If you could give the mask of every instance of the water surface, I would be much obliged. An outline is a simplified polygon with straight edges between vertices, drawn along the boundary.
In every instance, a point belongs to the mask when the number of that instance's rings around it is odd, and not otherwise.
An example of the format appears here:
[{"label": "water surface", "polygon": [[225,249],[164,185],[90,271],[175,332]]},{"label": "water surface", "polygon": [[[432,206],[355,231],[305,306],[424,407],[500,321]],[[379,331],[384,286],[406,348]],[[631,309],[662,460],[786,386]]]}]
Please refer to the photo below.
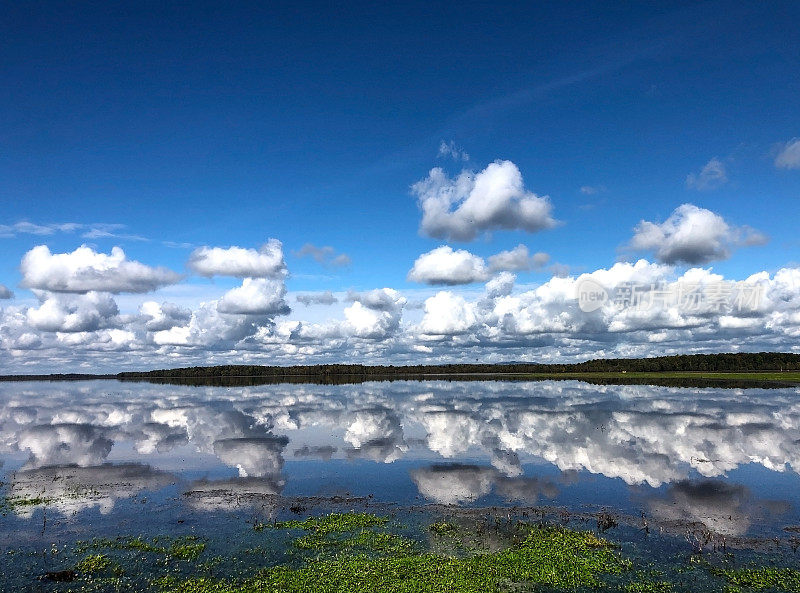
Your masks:
[{"label": "water surface", "polygon": [[0,383],[0,450],[5,498],[26,503],[8,505],[0,527],[0,545],[7,546],[70,534],[85,535],[127,525],[139,528],[206,524],[235,511],[267,516],[275,513],[278,497],[327,499],[364,497],[371,502],[406,507],[429,504],[468,506],[556,506],[578,513],[605,509],[664,525],[699,522],[713,532],[732,537],[773,537],[800,523],[800,403],[798,388],[766,389],[675,388],[637,385],[590,385],[575,381],[507,382],[400,381],[342,385],[266,385],[246,387],[197,387],[109,381]]}]

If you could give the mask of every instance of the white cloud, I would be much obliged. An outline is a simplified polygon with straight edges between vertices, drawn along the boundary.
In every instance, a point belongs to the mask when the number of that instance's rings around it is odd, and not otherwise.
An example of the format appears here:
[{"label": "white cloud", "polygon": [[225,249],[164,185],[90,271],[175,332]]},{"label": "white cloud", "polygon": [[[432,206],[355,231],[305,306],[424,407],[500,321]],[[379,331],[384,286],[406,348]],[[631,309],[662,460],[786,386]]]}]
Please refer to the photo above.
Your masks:
[{"label": "white cloud", "polygon": [[176,282],[181,278],[178,274],[162,267],[154,268],[132,260],[127,260],[124,251],[118,247],[113,247],[110,254],[99,253],[84,245],[69,253],[52,254],[47,246],[41,245],[35,247],[26,253],[21,262],[22,281],[21,285],[27,288],[45,290],[53,292],[87,293],[93,291],[116,293],[128,292],[133,293],[145,293]]},{"label": "white cloud", "polygon": [[148,301],[141,304],[139,309],[140,313],[145,321],[145,328],[149,331],[159,331],[169,329],[177,325],[181,325],[189,321],[191,317],[191,310],[172,303],[159,303],[152,301]]},{"label": "white cloud", "polygon": [[689,204],[683,204],[674,210],[668,219],[660,224],[642,220],[635,228],[635,234],[628,246],[635,250],[652,251],[658,261],[669,264],[681,263],[696,264],[704,264],[712,261],[728,259],[734,247],[763,244],[767,238],[757,231],[748,227],[732,227],[720,216],[712,211]]},{"label": "white cloud", "polygon": [[192,251],[187,266],[198,275],[209,277],[214,276],[229,276],[243,278],[273,278],[285,274],[286,269],[281,242],[275,239],[271,239],[258,250],[233,246],[228,248],[214,247],[201,247]]},{"label": "white cloud", "polygon": [[514,275],[508,272],[502,272],[488,282],[486,283],[486,293],[489,298],[494,298],[511,294],[516,278]]},{"label": "white cloud", "polygon": [[[246,346],[241,342],[252,337],[262,328],[270,326],[274,315],[283,314],[286,310],[269,301],[269,294],[257,304],[268,308],[274,306],[278,309],[276,313],[246,313],[248,306],[237,299],[244,294],[240,292],[221,310],[222,299],[203,304],[192,312],[192,316],[187,324],[174,326],[168,329],[153,332],[152,337],[154,343],[161,346],[181,346],[217,349],[233,349]],[[242,309],[237,309],[237,305],[242,305]]]},{"label": "white cloud", "polygon": [[140,241],[147,241],[147,238],[136,235],[119,232],[127,226],[123,224],[113,223],[96,223],[88,224],[68,222],[64,223],[57,223],[39,224],[26,221],[21,221],[10,225],[0,225],[0,238],[9,238],[21,235],[50,236],[59,233],[65,233],[69,234],[83,231],[80,236],[85,239],[118,239]]},{"label": "white cloud", "polygon": [[489,265],[480,257],[465,250],[454,250],[449,246],[441,246],[419,256],[407,276],[407,280],[432,285],[460,285],[486,281],[495,273],[503,271],[529,271],[542,269],[549,260],[549,255],[541,252],[531,254],[525,245],[521,244],[511,250],[501,252],[488,257]]},{"label": "white cloud", "polygon": [[242,285],[227,292],[219,301],[216,309],[221,313],[252,315],[266,315],[270,316],[288,314],[290,310],[284,299],[286,291],[283,281],[279,279],[255,278],[245,278]]},{"label": "white cloud", "polygon": [[[12,302],[0,309],[0,368],[4,372],[112,371],[225,363],[285,364],[341,362],[402,363],[470,361],[499,362],[510,360],[563,361],[597,357],[611,357],[737,350],[796,350],[800,332],[800,269],[787,267],[773,274],[760,272],[737,282],[727,281],[732,300],[742,289],[758,295],[751,308],[714,307],[706,303],[694,308],[659,302],[645,309],[615,306],[613,297],[591,314],[578,308],[578,284],[590,279],[612,295],[630,282],[678,294],[682,285],[712,290],[726,279],[708,269],[692,268],[679,275],[674,267],[641,260],[635,263],[620,263],[576,277],[553,278],[535,287],[515,286],[513,274],[501,271],[480,288],[443,290],[431,297],[430,289],[415,289],[405,294],[388,288],[349,294],[338,318],[306,321],[301,317],[280,319],[284,289],[279,279],[252,279],[216,299],[188,308],[168,303],[142,302],[137,313],[119,313],[110,293],[69,294],[35,291],[39,305]],[[408,306],[407,302],[421,302],[420,308]]]},{"label": "white cloud", "polygon": [[126,227],[121,224],[100,224],[91,226],[88,230],[81,234],[81,238],[92,240],[101,239],[116,239],[132,241],[148,241],[148,239],[139,235],[119,232]]},{"label": "white cloud", "polygon": [[331,305],[337,303],[338,300],[331,291],[324,291],[326,292],[317,293],[299,294],[295,297],[296,301],[307,306],[315,305]]},{"label": "white cloud", "polygon": [[91,292],[86,294],[66,294],[42,293],[41,298],[41,305],[37,308],[28,308],[27,313],[27,319],[32,328],[47,332],[88,332],[111,327],[115,327],[121,322],[117,317],[119,312],[116,302],[108,293]]},{"label": "white cloud", "polygon": [[604,186],[596,186],[584,185],[580,187],[580,192],[585,195],[595,195],[605,190]]},{"label": "white cloud", "polygon": [[295,254],[299,257],[311,257],[320,264],[330,267],[343,267],[352,264],[351,259],[347,254],[341,253],[337,254],[335,249],[330,246],[325,246],[319,247],[311,243],[307,243]]},{"label": "white cloud", "polygon": [[538,196],[525,189],[520,171],[513,162],[497,160],[476,174],[464,170],[456,179],[450,179],[441,168],[432,168],[428,177],[412,185],[412,191],[418,198],[423,215],[420,228],[421,232],[430,237],[464,241],[473,240],[479,233],[495,230],[522,230],[534,232],[553,227],[557,223],[551,216],[552,207],[548,198]]},{"label": "white cloud", "polygon": [[722,161],[715,157],[710,160],[697,174],[693,173],[689,174],[686,179],[686,186],[691,189],[695,189],[699,191],[708,191],[720,188],[728,182],[727,172],[725,165]]},{"label": "white cloud", "polygon": [[58,232],[71,233],[79,229],[84,227],[84,225],[73,223],[47,224],[44,225],[32,223],[27,221],[23,221],[10,225],[0,225],[0,237],[10,238],[20,234],[29,234],[41,236],[51,235]]},{"label": "white cloud", "polygon": [[446,142],[442,140],[439,145],[438,154],[439,157],[449,157],[456,161],[469,161],[470,155],[456,145],[454,141]]},{"label": "white cloud", "polygon": [[14,298],[14,293],[9,288],[2,284],[0,284],[0,300],[6,300]]},{"label": "white cloud", "polygon": [[540,270],[548,263],[550,258],[548,254],[541,252],[530,254],[527,246],[520,244],[511,250],[507,251],[503,251],[488,258],[490,270],[495,271],[525,271]]},{"label": "white cloud", "polygon": [[477,324],[476,305],[468,302],[462,297],[447,291],[443,291],[427,299],[424,306],[424,316],[418,327],[418,331],[423,335],[434,336],[451,336],[466,333]]},{"label": "white cloud", "polygon": [[405,305],[408,301],[397,291],[390,288],[382,288],[360,293],[352,291],[348,292],[347,300],[351,302],[358,302],[371,309],[383,311],[393,311]]},{"label": "white cloud", "polygon": [[393,298],[392,303],[380,304],[375,307],[360,301],[356,301],[344,311],[347,327],[354,336],[369,339],[384,339],[396,333],[399,328],[403,307],[407,300],[397,292],[390,289],[382,289],[389,292]]},{"label": "white cloud", "polygon": [[792,139],[792,140],[783,145],[774,162],[775,166],[779,168],[792,169],[800,169],[800,139]]},{"label": "white cloud", "polygon": [[415,262],[407,277],[410,281],[434,285],[438,284],[451,285],[467,284],[486,281],[489,276],[489,272],[483,259],[465,250],[454,250],[449,246],[441,246],[427,253],[420,255]]}]

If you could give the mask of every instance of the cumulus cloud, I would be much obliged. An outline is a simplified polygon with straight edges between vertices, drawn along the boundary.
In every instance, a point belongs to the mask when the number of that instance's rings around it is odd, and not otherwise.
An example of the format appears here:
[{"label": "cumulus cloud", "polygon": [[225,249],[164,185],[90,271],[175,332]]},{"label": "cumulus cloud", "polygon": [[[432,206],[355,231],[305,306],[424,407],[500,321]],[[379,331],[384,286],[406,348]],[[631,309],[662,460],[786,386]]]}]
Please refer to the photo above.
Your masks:
[{"label": "cumulus cloud", "polygon": [[686,187],[700,191],[708,191],[720,188],[728,182],[727,172],[725,165],[722,161],[715,157],[710,160],[698,173],[692,173],[687,176],[686,181]]},{"label": "cumulus cloud", "polygon": [[0,284],[0,300],[6,300],[14,298],[14,293],[9,288],[2,284]]},{"label": "cumulus cloud", "polygon": [[489,266],[491,271],[525,271],[540,270],[549,262],[550,258],[548,254],[541,252],[530,254],[527,246],[520,244],[511,250],[506,251],[502,251],[488,258]]},{"label": "cumulus cloud", "polygon": [[419,256],[406,277],[410,281],[432,285],[460,285],[486,281],[495,273],[503,271],[530,271],[542,269],[549,260],[549,255],[542,252],[531,254],[525,245],[521,244],[511,250],[503,251],[489,257],[488,266],[484,259],[463,249],[455,250],[448,246],[442,246]]},{"label": "cumulus cloud", "polygon": [[286,292],[285,285],[281,279],[259,278],[245,278],[242,285],[227,292],[219,301],[216,309],[221,313],[245,315],[266,315],[270,316],[288,314],[290,310],[284,299]]},{"label": "cumulus cloud", "polygon": [[[122,314],[110,293],[71,294],[34,291],[40,303],[11,302],[0,309],[0,357],[4,373],[61,372],[65,369],[110,372],[122,370],[210,364],[287,364],[355,361],[382,364],[481,360],[491,362],[514,360],[560,361],[591,357],[636,356],[730,350],[738,345],[749,350],[796,350],[800,331],[800,269],[787,267],[774,273],[761,272],[740,280],[727,279],[705,268],[691,268],[680,274],[673,266],[640,260],[634,263],[621,263],[578,276],[555,277],[535,287],[515,286],[514,274],[500,271],[488,280],[484,290],[443,290],[432,296],[408,296],[391,288],[349,293],[339,318],[314,321],[280,316],[286,312],[283,283],[278,279],[251,279],[216,299],[190,307],[145,301],[136,314]],[[593,312],[583,312],[577,299],[580,285],[590,280],[611,296]],[[618,305],[619,298],[630,283],[638,283],[637,300],[651,306]],[[664,301],[659,294],[693,294],[700,298]]]},{"label": "cumulus cloud", "polygon": [[502,272],[490,280],[486,285],[486,293],[489,298],[495,298],[510,295],[517,277],[509,272]]},{"label": "cumulus cloud", "polygon": [[159,303],[152,301],[148,301],[141,304],[139,310],[145,324],[145,328],[149,331],[159,331],[169,329],[177,325],[181,325],[189,321],[192,313],[190,309],[171,303]]},{"label": "cumulus cloud", "polygon": [[348,302],[358,302],[368,308],[381,311],[392,311],[406,304],[407,300],[396,290],[389,288],[384,288],[363,292],[348,291],[347,298]]},{"label": "cumulus cloud", "polygon": [[27,252],[22,259],[20,267],[22,274],[21,285],[27,288],[45,290],[53,292],[84,293],[95,291],[114,293],[145,293],[176,282],[181,278],[178,274],[162,267],[152,267],[127,259],[123,250],[118,247],[113,247],[110,254],[99,253],[84,245],[69,253],[52,253],[46,245],[39,245]]},{"label": "cumulus cloud", "polygon": [[191,253],[187,266],[196,274],[207,277],[218,276],[229,276],[243,278],[274,278],[285,274],[286,269],[281,242],[275,239],[271,239],[257,250],[234,246],[226,248],[216,247],[201,247],[196,249]]},{"label": "cumulus cloud", "polygon": [[692,264],[705,264],[713,261],[728,259],[735,247],[764,244],[767,239],[762,233],[748,227],[732,227],[719,215],[709,210],[687,203],[676,208],[667,220],[660,224],[642,220],[634,229],[635,234],[628,246],[634,250],[652,251],[658,261],[669,264],[685,263]]},{"label": "cumulus cloud", "polygon": [[119,313],[117,304],[109,294],[91,292],[86,294],[72,294],[42,293],[39,307],[27,309],[27,319],[31,327],[46,332],[87,332],[116,326],[121,322],[117,317]]},{"label": "cumulus cloud", "polygon": [[440,157],[449,157],[456,161],[469,161],[470,157],[465,151],[456,145],[454,141],[445,142],[443,139],[439,144],[438,155]]},{"label": "cumulus cloud", "polygon": [[780,151],[776,157],[774,163],[777,168],[792,169],[800,169],[800,139],[795,138],[791,140],[783,145]]},{"label": "cumulus cloud", "polygon": [[351,265],[351,259],[347,254],[341,253],[337,253],[333,247],[329,246],[317,246],[311,243],[306,243],[294,254],[299,257],[310,257],[322,265],[330,267],[341,267]]},{"label": "cumulus cloud", "polygon": [[462,297],[447,291],[443,291],[427,299],[424,306],[425,314],[418,328],[421,334],[432,336],[450,336],[465,333],[474,327],[477,322],[476,305],[467,301]]},{"label": "cumulus cloud", "polygon": [[412,191],[417,197],[423,214],[420,229],[423,234],[436,238],[463,241],[473,240],[479,233],[495,230],[522,230],[534,232],[553,227],[557,223],[551,216],[552,206],[548,198],[539,196],[525,189],[521,173],[513,162],[497,160],[475,175],[472,171],[464,171],[454,179],[449,178],[441,168],[433,168],[427,177],[412,186]]},{"label": "cumulus cloud", "polygon": [[465,250],[454,250],[449,246],[442,246],[419,256],[407,276],[409,281],[434,285],[438,284],[451,285],[466,284],[485,281],[489,276],[489,271],[483,259]]},{"label": "cumulus cloud", "polygon": [[299,294],[295,297],[296,301],[307,306],[316,305],[331,305],[337,303],[338,300],[331,291],[324,291],[326,292],[317,293]]},{"label": "cumulus cloud", "polygon": [[218,309],[218,300],[203,304],[193,311],[188,323],[152,333],[152,341],[159,346],[171,346],[204,347],[212,349],[223,348],[233,348],[243,340],[254,335],[260,328],[269,323],[269,319],[258,316],[243,314],[225,314]]},{"label": "cumulus cloud", "polygon": [[353,304],[345,309],[346,329],[355,336],[370,339],[384,339],[398,331],[403,309],[407,301],[398,291],[387,288],[386,288],[359,295],[352,295]]}]

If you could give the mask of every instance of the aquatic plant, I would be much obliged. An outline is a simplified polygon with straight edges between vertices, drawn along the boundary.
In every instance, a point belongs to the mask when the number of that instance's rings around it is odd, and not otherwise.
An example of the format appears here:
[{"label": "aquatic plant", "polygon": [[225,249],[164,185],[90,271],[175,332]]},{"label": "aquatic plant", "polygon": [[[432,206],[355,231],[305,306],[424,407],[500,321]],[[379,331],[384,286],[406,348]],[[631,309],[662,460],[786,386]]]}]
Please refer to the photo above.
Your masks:
[{"label": "aquatic plant", "polygon": [[[589,532],[574,531],[561,527],[536,526],[524,526],[525,536],[502,551],[457,558],[428,553],[417,553],[389,546],[381,557],[357,556],[341,556],[334,559],[307,562],[298,568],[279,566],[265,569],[253,578],[236,582],[203,577],[181,580],[174,578],[161,579],[158,584],[166,591],[178,593],[249,593],[260,591],[298,592],[302,591],[350,593],[387,592],[391,593],[420,592],[479,593],[504,590],[517,585],[542,584],[560,587],[596,587],[602,584],[601,577],[605,574],[621,574],[633,566],[617,552],[612,544]],[[319,524],[322,530],[329,529],[331,525],[348,526],[337,518],[331,521],[303,523],[312,531]]]},{"label": "aquatic plant", "polygon": [[800,593],[800,571],[795,569],[770,567],[757,567],[753,568],[727,569],[713,569],[712,573],[716,574],[727,580],[729,584],[754,590],[774,589],[791,593]]},{"label": "aquatic plant", "polygon": [[87,556],[77,563],[75,567],[75,570],[80,573],[92,574],[104,571],[112,566],[112,562],[105,554],[95,554]]}]

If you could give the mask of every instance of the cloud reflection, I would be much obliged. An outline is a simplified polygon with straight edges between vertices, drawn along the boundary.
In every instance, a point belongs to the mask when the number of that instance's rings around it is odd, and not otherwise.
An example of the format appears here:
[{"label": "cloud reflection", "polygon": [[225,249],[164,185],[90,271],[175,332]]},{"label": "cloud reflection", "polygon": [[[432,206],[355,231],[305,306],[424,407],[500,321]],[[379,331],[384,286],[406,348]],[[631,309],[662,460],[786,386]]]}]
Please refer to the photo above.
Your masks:
[{"label": "cloud reflection", "polygon": [[[553,497],[558,489],[554,484],[525,477],[524,464],[549,462],[567,476],[583,471],[621,480],[628,485],[672,486],[669,499],[652,501],[653,513],[670,519],[670,508],[681,508],[686,516],[705,516],[703,488],[692,490],[687,479],[721,480],[736,467],[755,463],[773,472],[796,471],[800,466],[800,406],[797,389],[684,389],[635,385],[592,386],[577,382],[399,382],[352,385],[268,385],[234,388],[100,382],[0,384],[0,456],[27,454],[24,471],[52,468],[107,468],[109,459],[155,464],[178,451],[189,459],[213,457],[236,472],[238,478],[194,483],[189,489],[206,492],[280,494],[286,484],[284,457],[287,448],[298,464],[308,457],[331,460],[364,459],[387,464],[403,459],[424,459],[430,464],[410,475],[423,497],[446,504],[472,502],[492,492],[511,501]],[[721,491],[725,496],[709,504],[733,516],[738,494]]]}]

